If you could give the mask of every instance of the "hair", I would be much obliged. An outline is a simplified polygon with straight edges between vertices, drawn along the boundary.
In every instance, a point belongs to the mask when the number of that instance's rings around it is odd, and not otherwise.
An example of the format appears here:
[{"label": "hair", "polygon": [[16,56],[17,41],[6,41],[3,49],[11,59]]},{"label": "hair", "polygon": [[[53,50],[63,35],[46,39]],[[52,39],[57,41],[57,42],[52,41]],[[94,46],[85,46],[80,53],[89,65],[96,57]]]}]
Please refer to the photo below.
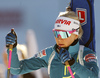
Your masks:
[{"label": "hair", "polygon": [[[58,17],[66,17],[76,20],[80,21],[79,20],[79,19],[75,12],[70,10],[72,9],[69,7],[68,7],[66,11],[61,13],[60,14]],[[79,32],[78,39],[81,39],[83,34],[83,30],[81,26],[81,25],[80,23]]]}]

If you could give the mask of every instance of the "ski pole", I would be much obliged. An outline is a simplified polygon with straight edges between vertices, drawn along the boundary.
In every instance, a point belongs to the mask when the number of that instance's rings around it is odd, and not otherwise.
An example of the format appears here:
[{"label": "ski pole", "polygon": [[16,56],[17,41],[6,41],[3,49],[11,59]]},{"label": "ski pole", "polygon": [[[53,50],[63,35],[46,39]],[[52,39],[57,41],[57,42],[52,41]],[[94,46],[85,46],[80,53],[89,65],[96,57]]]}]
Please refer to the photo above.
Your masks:
[{"label": "ski pole", "polygon": [[[12,53],[13,45],[9,45],[9,56],[8,65],[7,78],[10,78],[10,71],[11,63],[11,59]],[[15,32],[14,31],[14,29],[11,29],[11,33]]]},{"label": "ski pole", "polygon": [[67,67],[72,78],[75,78],[72,71],[68,62],[67,60],[65,63],[65,64]]}]

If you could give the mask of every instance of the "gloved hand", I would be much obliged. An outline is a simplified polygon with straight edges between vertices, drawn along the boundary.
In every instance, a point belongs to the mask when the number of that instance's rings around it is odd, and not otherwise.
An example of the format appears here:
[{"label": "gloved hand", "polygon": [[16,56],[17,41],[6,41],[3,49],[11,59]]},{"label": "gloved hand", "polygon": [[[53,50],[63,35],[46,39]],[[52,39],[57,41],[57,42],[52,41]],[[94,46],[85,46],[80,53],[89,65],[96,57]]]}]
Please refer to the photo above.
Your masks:
[{"label": "gloved hand", "polygon": [[6,35],[6,47],[9,48],[9,45],[13,45],[13,48],[16,47],[17,43],[17,36],[15,32],[13,31],[12,31]]},{"label": "gloved hand", "polygon": [[71,57],[69,53],[66,49],[62,48],[61,48],[59,53],[61,61],[63,64],[67,61],[71,60]]}]

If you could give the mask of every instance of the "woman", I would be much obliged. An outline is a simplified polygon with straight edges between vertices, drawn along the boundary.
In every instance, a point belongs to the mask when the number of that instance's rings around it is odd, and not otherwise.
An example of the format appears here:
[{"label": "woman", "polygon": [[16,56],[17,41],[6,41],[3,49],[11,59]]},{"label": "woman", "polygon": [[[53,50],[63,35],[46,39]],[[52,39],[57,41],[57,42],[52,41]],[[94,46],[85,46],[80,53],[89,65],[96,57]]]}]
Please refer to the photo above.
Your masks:
[{"label": "woman", "polygon": [[[55,25],[53,31],[55,37],[56,43],[55,45],[47,48],[43,50],[37,54],[33,57],[29,59],[27,59],[20,61],[18,59],[16,46],[17,44],[17,37],[15,33],[8,33],[6,37],[6,45],[8,48],[10,44],[13,44],[12,60],[11,65],[11,73],[14,74],[24,74],[41,68],[44,67],[48,68],[48,73],[50,76],[50,78],[70,78],[71,76],[65,64],[67,61],[71,67],[73,74],[75,78],[98,78],[98,75],[99,69],[97,65],[97,62],[95,52],[94,52],[88,48],[79,45],[79,39],[81,39],[82,33],[82,29],[80,25],[80,23],[77,16],[76,15],[73,11],[67,10],[69,11],[67,11],[60,13],[56,20]],[[9,56],[9,51],[8,54]]]}]

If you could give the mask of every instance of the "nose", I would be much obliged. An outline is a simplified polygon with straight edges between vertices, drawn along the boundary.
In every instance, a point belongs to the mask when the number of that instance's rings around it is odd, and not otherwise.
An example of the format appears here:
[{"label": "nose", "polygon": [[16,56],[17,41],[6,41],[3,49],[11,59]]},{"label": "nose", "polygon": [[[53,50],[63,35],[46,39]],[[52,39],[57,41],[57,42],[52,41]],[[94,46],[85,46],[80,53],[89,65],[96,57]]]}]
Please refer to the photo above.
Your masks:
[{"label": "nose", "polygon": [[58,40],[62,40],[62,38],[60,34],[58,34]]},{"label": "nose", "polygon": [[61,36],[62,35],[58,34],[58,38],[61,38]]}]

